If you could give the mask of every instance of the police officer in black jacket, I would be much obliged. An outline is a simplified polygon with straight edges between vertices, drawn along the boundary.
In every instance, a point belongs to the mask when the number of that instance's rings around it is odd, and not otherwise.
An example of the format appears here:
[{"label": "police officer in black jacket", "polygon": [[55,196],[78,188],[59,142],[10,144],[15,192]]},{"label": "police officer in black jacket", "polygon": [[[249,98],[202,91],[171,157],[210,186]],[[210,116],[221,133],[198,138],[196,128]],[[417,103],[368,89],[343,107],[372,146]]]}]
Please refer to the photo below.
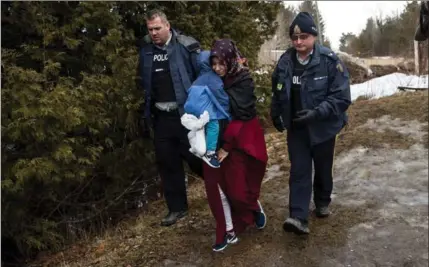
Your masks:
[{"label": "police officer in black jacket", "polygon": [[[328,207],[331,201],[331,194],[333,185],[332,172],[336,136],[346,124],[347,120],[346,111],[351,103],[349,73],[344,65],[335,54],[328,48],[315,43],[318,33],[313,18],[306,12],[300,12],[290,26],[289,33],[293,46],[284,53],[279,60],[272,76],[272,100],[271,115],[273,123],[277,130],[281,132],[287,129],[287,140],[289,156],[291,164],[289,184],[290,188],[289,209],[290,213],[283,226],[284,231],[290,231],[300,234],[309,234],[308,224],[309,208],[312,192],[318,218],[330,215]],[[313,187],[312,183],[312,166],[313,162],[315,171]]]},{"label": "police officer in black jacket", "polygon": [[202,160],[193,155],[189,150],[190,146],[187,135],[188,130],[182,126],[180,117],[184,114],[184,107],[187,97],[187,90],[196,78],[198,73],[197,58],[200,52],[200,43],[193,38],[179,33],[171,28],[166,16],[161,10],[152,10],[147,13],[146,22],[149,33],[141,43],[139,54],[138,75],[140,79],[137,86],[144,91],[145,101],[141,111],[142,115],[140,125],[145,136],[149,133],[148,128],[152,127],[154,135],[155,154],[158,168],[163,184],[164,195],[169,212],[161,222],[161,226],[169,226],[175,224],[177,220],[187,215],[188,208],[183,160],[185,160],[195,173],[202,176]]}]

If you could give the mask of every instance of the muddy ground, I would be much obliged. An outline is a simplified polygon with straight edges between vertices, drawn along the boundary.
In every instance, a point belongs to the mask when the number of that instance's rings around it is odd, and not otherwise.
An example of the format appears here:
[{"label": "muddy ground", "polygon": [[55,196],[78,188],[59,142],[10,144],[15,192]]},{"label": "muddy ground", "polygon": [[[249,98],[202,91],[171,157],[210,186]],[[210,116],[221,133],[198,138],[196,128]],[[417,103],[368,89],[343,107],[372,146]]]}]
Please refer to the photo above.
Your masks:
[{"label": "muddy ground", "polygon": [[268,170],[263,184],[261,200],[268,217],[267,227],[262,231],[251,229],[241,236],[239,243],[230,247],[224,253],[213,253],[210,248],[214,238],[214,222],[207,204],[202,181],[195,181],[189,188],[190,215],[174,226],[167,228],[159,227],[159,221],[166,214],[163,200],[150,203],[149,210],[141,214],[139,218],[125,221],[104,235],[73,246],[59,253],[42,257],[29,266],[61,266],[65,267],[90,266],[275,266],[319,266],[323,267],[350,266],[428,266],[428,92],[402,94],[376,100],[366,100],[355,102],[349,110],[350,124],[339,136],[336,151],[332,215],[325,219],[318,219],[312,216],[310,220],[310,235],[306,238],[283,232],[282,224],[287,215],[289,166],[284,134],[271,133],[266,136],[270,158]]}]

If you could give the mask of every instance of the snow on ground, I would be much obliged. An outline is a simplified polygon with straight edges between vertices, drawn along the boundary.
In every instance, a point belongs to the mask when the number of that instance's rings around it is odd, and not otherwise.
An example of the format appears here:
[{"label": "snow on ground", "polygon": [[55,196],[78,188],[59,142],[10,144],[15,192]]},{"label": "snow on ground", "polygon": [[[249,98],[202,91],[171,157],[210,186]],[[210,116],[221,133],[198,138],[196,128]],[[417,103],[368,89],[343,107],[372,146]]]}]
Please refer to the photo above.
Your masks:
[{"label": "snow on ground", "polygon": [[[285,172],[280,170],[280,165],[276,164],[267,168],[265,177],[264,178],[263,183],[265,183],[275,178],[280,177],[286,174],[285,173]],[[286,158],[285,159],[286,161]]]},{"label": "snow on ground", "polygon": [[[401,73],[394,73],[384,76],[375,78],[359,84],[351,84],[351,95],[352,101],[356,100],[358,97],[363,96],[373,99],[389,96],[399,92],[398,86],[403,86],[415,88],[428,88],[428,75],[417,76],[415,75],[409,75]],[[254,72],[260,75],[269,73],[267,70],[260,69]],[[264,101],[264,98],[259,101]]]},{"label": "snow on ground", "polygon": [[404,86],[416,88],[428,88],[428,75],[418,76],[412,75],[408,75],[401,73],[393,73],[388,75],[387,75],[369,80],[369,81],[359,84],[355,84],[351,85],[351,95],[352,101],[356,100],[360,96],[364,96],[372,98],[378,98],[392,95],[399,92],[397,86]]},{"label": "snow on ground", "polygon": [[259,69],[253,72],[259,75],[267,74],[270,73],[266,70],[263,70],[262,68],[260,69]]},{"label": "snow on ground", "polygon": [[[375,149],[359,147],[343,153],[335,161],[335,187],[334,191],[335,203],[345,206],[355,207],[371,203],[375,205],[366,212],[374,214],[371,221],[357,225],[350,229],[348,243],[337,256],[335,260],[324,262],[319,266],[427,266],[428,254],[427,250],[428,241],[428,151],[421,143],[416,143],[408,149],[391,149],[387,147],[382,149]],[[390,116],[384,116],[378,119],[369,121],[360,127],[372,129],[382,132],[386,129],[393,130],[413,138],[417,141],[422,141],[422,137],[425,133],[424,128],[428,124],[415,121],[409,122],[391,118]]]},{"label": "snow on ground", "polygon": [[[427,251],[428,241],[428,150],[422,143],[426,132],[427,122],[423,123],[415,120],[409,121],[387,115],[373,119],[369,119],[366,123],[359,126],[362,130],[369,129],[382,133],[388,130],[397,132],[417,142],[407,149],[392,149],[386,144],[383,148],[359,147],[343,152],[337,156],[335,161],[333,202],[332,209],[334,217],[344,215],[337,212],[339,206],[358,210],[365,209],[366,221],[349,228],[347,232],[347,240],[344,245],[325,250],[322,254],[329,255],[318,258],[318,266],[322,267],[369,266],[373,267],[382,266],[411,266],[420,267],[427,266],[429,255]],[[277,163],[268,168],[264,182],[273,183],[285,173]],[[278,203],[287,203],[287,194],[278,194],[270,200]],[[271,146],[270,153],[280,154],[280,147]],[[280,251],[273,249],[271,259],[282,255]],[[267,195],[276,194],[270,191],[270,193],[265,192],[265,201],[269,202]],[[264,266],[283,266],[280,264],[268,264]],[[298,266],[307,266],[303,264]]]}]

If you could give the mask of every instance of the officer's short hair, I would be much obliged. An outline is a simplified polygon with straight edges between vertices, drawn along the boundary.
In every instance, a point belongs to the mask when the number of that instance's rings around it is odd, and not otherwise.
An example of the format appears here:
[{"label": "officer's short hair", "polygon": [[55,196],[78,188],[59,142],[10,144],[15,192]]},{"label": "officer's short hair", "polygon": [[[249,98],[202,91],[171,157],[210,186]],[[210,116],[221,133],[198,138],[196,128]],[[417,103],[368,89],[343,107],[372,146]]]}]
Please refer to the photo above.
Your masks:
[{"label": "officer's short hair", "polygon": [[163,23],[168,23],[168,20],[166,14],[162,11],[158,9],[153,9],[149,11],[148,11],[146,15],[146,19],[147,21],[155,19],[157,17],[161,18],[161,21],[165,22]]}]

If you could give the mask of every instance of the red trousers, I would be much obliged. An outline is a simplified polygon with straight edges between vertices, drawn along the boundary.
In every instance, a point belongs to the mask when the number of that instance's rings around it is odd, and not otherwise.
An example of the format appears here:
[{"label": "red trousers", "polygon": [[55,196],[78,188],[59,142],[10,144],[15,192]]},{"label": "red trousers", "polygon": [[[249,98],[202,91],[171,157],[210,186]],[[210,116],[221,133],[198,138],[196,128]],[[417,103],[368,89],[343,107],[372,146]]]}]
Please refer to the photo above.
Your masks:
[{"label": "red trousers", "polygon": [[259,197],[262,182],[265,172],[267,163],[256,159],[239,150],[233,149],[225,160],[221,164],[221,168],[216,169],[211,167],[204,163],[204,177],[206,193],[211,211],[216,221],[216,243],[222,243],[226,230],[226,226],[225,215],[218,186],[220,187],[227,197],[230,203],[233,226],[236,233],[241,233],[249,226],[254,224],[254,211],[258,211],[259,207],[257,203]]}]

